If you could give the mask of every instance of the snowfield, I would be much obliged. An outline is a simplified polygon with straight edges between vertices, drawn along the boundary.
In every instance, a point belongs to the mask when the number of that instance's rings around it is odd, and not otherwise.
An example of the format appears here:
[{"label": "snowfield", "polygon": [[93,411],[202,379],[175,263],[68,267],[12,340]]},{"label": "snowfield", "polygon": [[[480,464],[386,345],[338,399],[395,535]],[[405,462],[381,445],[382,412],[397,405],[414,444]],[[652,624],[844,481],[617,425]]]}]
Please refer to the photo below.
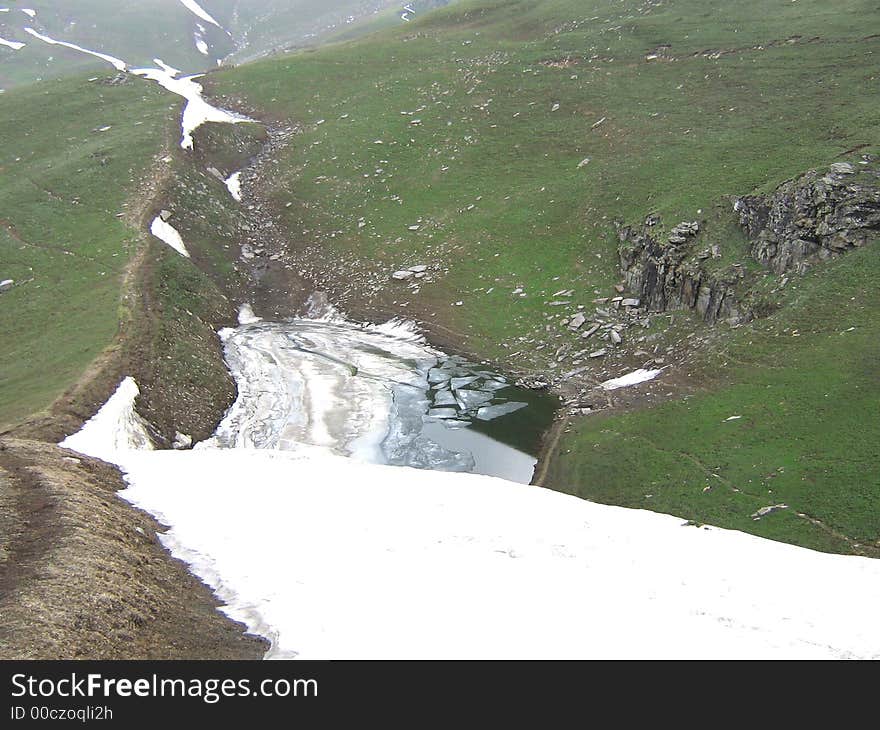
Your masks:
[{"label": "snowfield", "polygon": [[273,642],[266,658],[880,658],[876,606],[880,604],[880,561],[820,553],[727,530],[689,526],[677,517],[595,504],[571,496],[490,477],[368,464],[333,454],[319,446],[298,446],[289,451],[205,448],[188,451],[144,451],[140,420],[132,414],[136,390],[130,382],[66,445],[120,464],[130,486],[120,494],[170,527],[162,541],[219,595],[227,614]]}]

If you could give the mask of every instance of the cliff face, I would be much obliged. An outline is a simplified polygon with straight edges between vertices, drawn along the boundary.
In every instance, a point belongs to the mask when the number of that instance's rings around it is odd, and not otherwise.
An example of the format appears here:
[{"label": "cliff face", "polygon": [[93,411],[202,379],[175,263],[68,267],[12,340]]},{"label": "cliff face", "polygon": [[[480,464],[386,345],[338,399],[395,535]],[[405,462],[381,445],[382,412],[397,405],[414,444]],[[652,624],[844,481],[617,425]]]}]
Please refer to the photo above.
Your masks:
[{"label": "cliff face", "polygon": [[626,288],[637,294],[650,311],[664,311],[676,309],[694,309],[708,322],[713,323],[719,320],[739,321],[744,317],[738,306],[734,290],[742,275],[739,266],[723,272],[710,272],[703,264],[708,258],[718,256],[717,247],[695,253],[695,239],[699,231],[699,222],[687,222],[676,225],[668,235],[661,237],[652,233],[657,221],[650,217],[641,229],[624,228],[619,231],[620,244],[619,253],[621,267]]},{"label": "cliff face", "polygon": [[[734,210],[749,241],[749,256],[776,274],[801,273],[810,265],[864,245],[880,235],[880,166],[867,156],[861,164],[835,163],[824,172],[811,171],[796,179],[783,183],[772,194],[739,197],[734,201]],[[725,321],[734,324],[757,316],[746,299],[744,267],[739,263],[721,269],[707,264],[720,256],[720,247],[700,247],[700,223],[683,221],[663,236],[659,231],[659,219],[652,215],[640,227],[623,227],[618,231],[620,265],[626,287],[641,299],[651,312],[692,308],[707,322]]]},{"label": "cliff face", "polygon": [[757,261],[778,274],[794,271],[801,272],[813,262],[826,259],[864,245],[880,232],[880,165],[855,166],[848,163],[835,163],[825,172],[811,171],[798,179],[784,183],[768,196],[746,196],[735,200],[734,209],[738,214],[740,223],[752,241],[751,254]]}]

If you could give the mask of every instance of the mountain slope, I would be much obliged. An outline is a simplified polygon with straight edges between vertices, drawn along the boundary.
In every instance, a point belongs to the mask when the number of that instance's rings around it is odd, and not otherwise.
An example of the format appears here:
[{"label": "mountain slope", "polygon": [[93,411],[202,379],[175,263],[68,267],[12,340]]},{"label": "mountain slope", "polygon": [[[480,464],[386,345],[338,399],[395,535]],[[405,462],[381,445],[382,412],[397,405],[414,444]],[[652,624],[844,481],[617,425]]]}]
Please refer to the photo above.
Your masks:
[{"label": "mountain slope", "polygon": [[[513,370],[556,381],[577,411],[673,399],[676,403],[625,417],[572,416],[577,427],[561,426],[547,484],[608,502],[650,507],[824,549],[871,551],[880,533],[874,444],[880,439],[876,414],[877,301],[871,287],[878,274],[873,247],[812,271],[806,278],[772,273],[748,258],[748,243],[731,206],[732,196],[769,191],[785,180],[837,161],[859,162],[879,150],[874,121],[878,38],[866,32],[875,11],[870,1],[826,2],[589,2],[464,2],[360,41],[222,72],[212,78],[213,93],[269,116],[295,120],[303,129],[264,184],[269,206],[292,236],[291,264],[351,312],[413,315],[434,334]],[[584,341],[584,330],[569,325],[578,311],[601,322],[594,299],[614,296],[620,277],[616,224],[640,224],[650,213],[667,233],[680,221],[698,221],[706,247],[719,246],[719,267],[743,266],[752,294],[773,317],[741,325],[708,327],[691,313],[640,315],[616,346],[606,329]],[[660,380],[633,393],[602,393],[594,384],[648,362],[669,366]],[[731,442],[726,417],[757,408],[774,388],[783,391],[781,412],[749,419],[749,438]],[[421,282],[397,282],[391,273],[412,264],[427,264],[431,275]],[[790,506],[755,521],[757,509],[790,502]],[[722,444],[735,451],[721,458]]]}]

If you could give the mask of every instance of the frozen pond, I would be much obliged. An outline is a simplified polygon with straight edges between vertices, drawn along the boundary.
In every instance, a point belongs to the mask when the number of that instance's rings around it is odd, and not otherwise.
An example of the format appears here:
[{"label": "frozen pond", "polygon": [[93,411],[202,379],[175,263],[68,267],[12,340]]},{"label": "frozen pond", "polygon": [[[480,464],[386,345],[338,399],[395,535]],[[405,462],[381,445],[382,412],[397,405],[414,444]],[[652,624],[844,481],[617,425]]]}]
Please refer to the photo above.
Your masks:
[{"label": "frozen pond", "polygon": [[332,453],[370,463],[486,474],[528,484],[532,478],[540,436],[552,419],[555,401],[550,397],[512,386],[503,376],[459,357],[448,356],[432,348],[406,324],[360,325],[337,318],[321,320],[295,319],[284,322],[251,321],[222,333],[227,363],[236,381],[239,396],[212,438],[199,448],[248,448],[292,450],[301,445],[324,447]]}]

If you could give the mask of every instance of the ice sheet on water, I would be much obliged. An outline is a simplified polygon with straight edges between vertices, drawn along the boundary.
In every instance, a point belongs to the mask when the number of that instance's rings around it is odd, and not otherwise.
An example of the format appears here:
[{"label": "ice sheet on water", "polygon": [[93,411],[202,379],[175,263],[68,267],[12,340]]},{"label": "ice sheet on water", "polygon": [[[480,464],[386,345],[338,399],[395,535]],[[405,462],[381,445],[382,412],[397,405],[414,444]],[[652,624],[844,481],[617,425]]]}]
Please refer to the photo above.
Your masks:
[{"label": "ice sheet on water", "polygon": [[517,402],[507,402],[504,403],[482,407],[478,409],[476,417],[480,420],[487,421],[506,415],[513,413],[527,406],[527,403]]}]

